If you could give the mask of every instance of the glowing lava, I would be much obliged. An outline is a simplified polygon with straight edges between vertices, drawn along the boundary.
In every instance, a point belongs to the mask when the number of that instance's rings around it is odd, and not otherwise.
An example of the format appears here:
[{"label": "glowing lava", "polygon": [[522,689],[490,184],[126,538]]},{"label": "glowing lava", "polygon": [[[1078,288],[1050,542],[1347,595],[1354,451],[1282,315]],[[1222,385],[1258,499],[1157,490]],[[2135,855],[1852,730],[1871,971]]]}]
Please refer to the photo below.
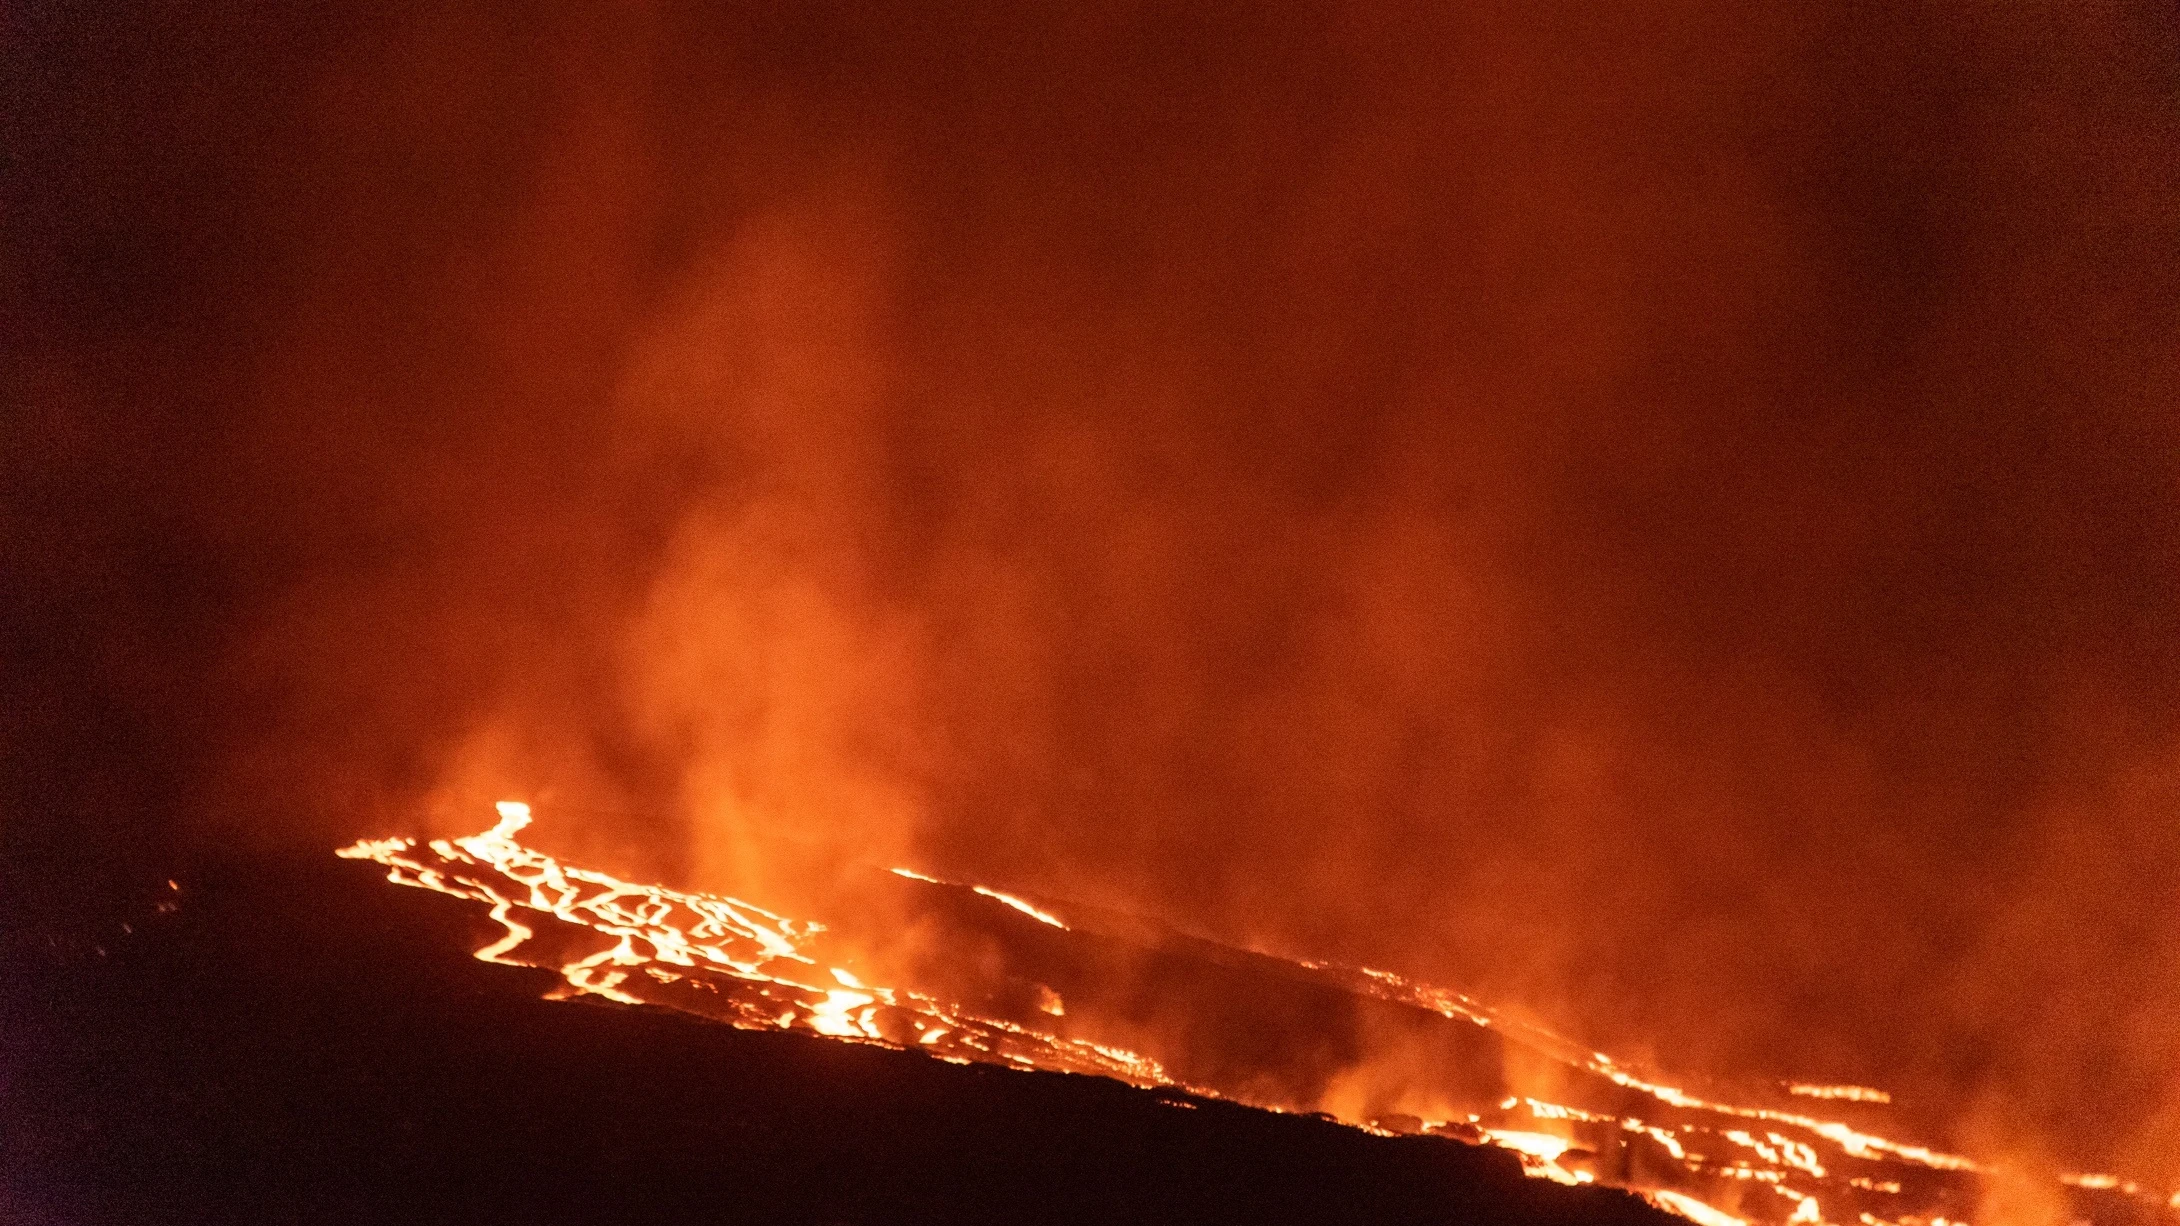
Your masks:
[{"label": "glowing lava", "polygon": [[[1065,999],[1043,982],[1009,994],[1002,984],[975,984],[976,967],[963,968],[950,994],[872,981],[828,945],[826,925],[789,918],[738,899],[634,883],[559,862],[515,838],[532,821],[528,805],[502,801],[493,828],[461,839],[365,839],[336,854],[386,866],[389,880],[484,905],[505,934],[475,952],[483,962],[557,970],[562,982],[548,995],[673,1008],[751,1029],[788,1030],[924,1052],[944,1060],[1103,1076],[1141,1087],[1167,1086],[1275,1110],[1323,1110],[1326,1103],[1283,1099],[1261,1079],[1226,1071],[1185,1081],[1167,1070],[1188,1064],[1190,1051],[1100,1012],[1096,1000]],[[1889,1138],[1782,1106],[1734,1105],[1639,1076],[1606,1056],[1495,1012],[1468,997],[1384,971],[1226,951],[1276,966],[1275,984],[1301,980],[1442,1029],[1448,1044],[1484,1031],[1495,1053],[1519,1047],[1559,1068],[1552,1101],[1500,1091],[1443,1119],[1373,1119],[1335,1112],[1342,1122],[1379,1132],[1416,1132],[1496,1145],[1516,1152],[1529,1173],[1565,1183],[1618,1185],[1703,1226],[1858,1223],[1862,1226],[1964,1226],[1980,1201],[1986,1166],[1966,1157]],[[2103,1222],[2175,1221],[2180,1198],[2105,1175],[2069,1174],[2053,1182],[2080,1218]],[[893,873],[951,899],[986,900],[1075,942],[1107,939],[1015,895],[896,868]],[[1851,1102],[1867,1114],[1891,1102],[1881,1090],[1789,1082],[1778,1087],[1797,1099]],[[1419,1080],[1417,1098],[1456,1103],[1463,1091]]]},{"label": "glowing lava", "polygon": [[[846,967],[822,965],[805,950],[825,927],[790,919],[740,900],[627,882],[560,862],[514,840],[531,819],[527,804],[499,802],[499,823],[479,835],[428,842],[429,864],[413,839],[364,840],[336,854],[385,864],[389,880],[487,904],[507,934],[475,955],[495,964],[556,967],[565,982],[555,998],[589,995],[628,1004],[665,1004],[748,1028],[809,1030],[829,1037],[918,1048],[956,1062],[988,1061],[1108,1076],[1141,1085],[1170,1084],[1156,1064],[1126,1051],[1030,1030],[1005,1018],[980,1017],[915,991],[866,984]],[[582,955],[554,961],[540,947],[532,961],[508,956],[540,942],[540,933],[512,917],[516,908],[560,921],[559,943]]]}]

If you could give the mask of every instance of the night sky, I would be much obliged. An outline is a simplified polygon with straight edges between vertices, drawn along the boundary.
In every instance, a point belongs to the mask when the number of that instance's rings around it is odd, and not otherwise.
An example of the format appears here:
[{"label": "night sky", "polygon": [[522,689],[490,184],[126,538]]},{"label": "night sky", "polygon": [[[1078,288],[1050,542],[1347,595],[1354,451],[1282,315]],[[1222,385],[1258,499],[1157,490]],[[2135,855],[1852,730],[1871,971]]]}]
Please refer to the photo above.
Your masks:
[{"label": "night sky", "polygon": [[512,17],[454,7],[14,5],[6,14],[0,465],[0,911],[20,925],[83,923],[208,848],[315,857],[365,834],[469,831],[499,795],[533,800],[542,838],[617,868],[713,888],[813,890],[843,862],[898,863],[1156,915],[1220,937],[1433,977],[1665,1068],[1883,1085],[1950,1144],[2180,1185],[2180,285],[2180,15],[2159,3],[1147,5],[589,5]]}]

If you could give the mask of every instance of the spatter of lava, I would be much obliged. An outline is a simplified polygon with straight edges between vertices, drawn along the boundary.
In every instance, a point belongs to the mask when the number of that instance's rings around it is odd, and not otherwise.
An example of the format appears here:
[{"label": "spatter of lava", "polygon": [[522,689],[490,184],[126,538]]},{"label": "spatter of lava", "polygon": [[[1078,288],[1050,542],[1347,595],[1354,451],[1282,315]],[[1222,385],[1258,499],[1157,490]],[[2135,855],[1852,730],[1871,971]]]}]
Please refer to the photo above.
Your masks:
[{"label": "spatter of lava", "polygon": [[[999,909],[980,932],[988,951],[1010,924],[1034,926],[1010,971],[986,971],[1011,983],[976,984],[974,968],[958,968],[945,992],[867,982],[830,949],[825,925],[786,917],[737,899],[634,883],[563,863],[515,839],[532,818],[527,804],[502,802],[493,828],[461,839],[365,839],[336,854],[387,866],[389,880],[486,905],[506,934],[475,953],[487,963],[556,969],[564,982],[549,995],[674,1008],[745,1028],[796,1030],[840,1040],[920,1050],[942,1060],[1087,1074],[1278,1110],[1316,1109],[1281,1094],[1266,1070],[1194,1058],[1184,1044],[1166,1053],[1158,1029],[1114,1024],[1112,1009],[1074,1008],[1047,984],[1018,978],[1041,957],[1054,967],[1100,965],[1050,941],[1114,944],[1114,939],[1008,893],[893,869],[957,913],[966,902]],[[1191,957],[1208,972],[1193,992],[1231,990],[1239,966],[1254,993],[1340,993],[1352,1006],[1394,1011],[1408,1028],[1423,1027],[1465,1069],[1417,1088],[1417,1099],[1460,1105],[1444,1119],[1334,1117],[1369,1131],[1429,1134],[1512,1149],[1537,1177],[1627,1187],[1666,1209],[1709,1226],[1762,1222],[1870,1226],[1966,1226],[1992,1170],[1967,1158],[1868,1132],[1889,1098],[1867,1087],[1788,1084],[1773,1105],[1735,1105],[1664,1084],[1541,1029],[1516,1022],[1463,995],[1381,971],[1233,950],[1190,939],[1159,955],[1167,984],[1187,981]],[[2107,1175],[2065,1175],[2053,1193],[2081,1219],[2110,1224],[2180,1222],[2180,1194],[2165,1195]],[[1551,1100],[1510,1091],[1501,1072],[1511,1048],[1559,1070]],[[1848,1104],[1856,1123],[1816,1116],[1797,1098]],[[1257,1058],[1277,1064],[1277,1043]],[[1189,988],[1170,994],[1187,1009]]]}]

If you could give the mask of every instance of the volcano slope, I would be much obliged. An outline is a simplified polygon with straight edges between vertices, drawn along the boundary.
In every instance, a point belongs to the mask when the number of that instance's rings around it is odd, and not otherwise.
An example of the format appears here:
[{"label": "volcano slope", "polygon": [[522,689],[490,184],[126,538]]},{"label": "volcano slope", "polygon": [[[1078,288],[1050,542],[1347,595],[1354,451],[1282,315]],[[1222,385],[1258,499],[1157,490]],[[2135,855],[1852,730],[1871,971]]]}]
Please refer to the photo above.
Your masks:
[{"label": "volcano slope", "polygon": [[502,934],[484,915],[418,891],[392,889],[366,864],[230,858],[198,861],[147,887],[126,918],[94,927],[18,929],[7,938],[0,1017],[7,1038],[0,1107],[0,1218],[19,1223],[752,1221],[855,1222],[1365,1221],[1658,1226],[1675,1221],[1624,1192],[1525,1179],[1515,1154],[1434,1137],[1382,1137],[1327,1122],[1080,1076],[949,1064],[910,1052],[730,1028],[659,1008],[543,1001],[557,975],[476,962],[469,953]]}]

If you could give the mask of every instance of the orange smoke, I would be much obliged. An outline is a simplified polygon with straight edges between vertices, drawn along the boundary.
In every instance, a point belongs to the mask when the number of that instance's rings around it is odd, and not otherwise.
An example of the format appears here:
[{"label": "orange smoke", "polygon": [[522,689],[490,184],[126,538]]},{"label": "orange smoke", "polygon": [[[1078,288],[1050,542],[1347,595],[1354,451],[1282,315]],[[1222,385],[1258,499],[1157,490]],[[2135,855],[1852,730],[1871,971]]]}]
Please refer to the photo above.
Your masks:
[{"label": "orange smoke", "polygon": [[2148,5],[1788,14],[1704,4],[1459,8],[1391,2],[1214,16],[1101,5],[936,14],[893,4],[769,15],[670,4],[501,20],[422,9],[311,20],[21,17],[23,174],[10,176],[10,317],[28,339],[5,469],[10,656],[6,815],[19,905],[73,905],[68,873],[112,883],[207,842],[303,851],[384,829],[460,834],[475,804],[514,794],[556,806],[555,848],[625,876],[784,898],[828,896],[856,862],[1113,905],[1236,941],[1458,984],[1665,1067],[1890,1090],[1935,1145],[1991,1144],[2034,1164],[2180,1184],[2175,708],[2180,710],[2180,359],[2171,19]]}]

